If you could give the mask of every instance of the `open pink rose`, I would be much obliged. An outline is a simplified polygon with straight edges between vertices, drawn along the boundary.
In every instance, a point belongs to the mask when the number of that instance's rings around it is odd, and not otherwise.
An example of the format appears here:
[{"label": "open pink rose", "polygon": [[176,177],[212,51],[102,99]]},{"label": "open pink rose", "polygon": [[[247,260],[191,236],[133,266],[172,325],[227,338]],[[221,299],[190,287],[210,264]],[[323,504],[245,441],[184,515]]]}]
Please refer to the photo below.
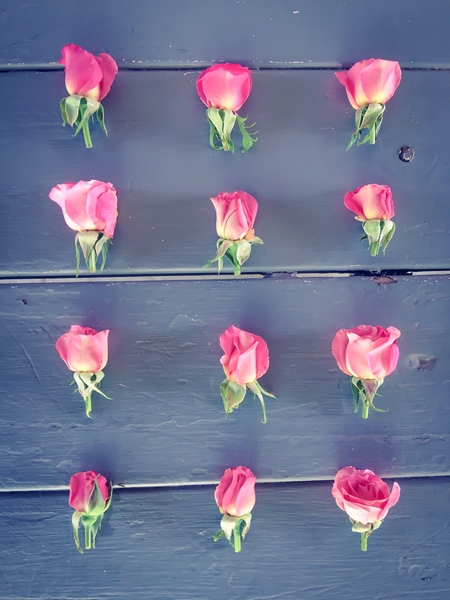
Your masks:
[{"label": "open pink rose", "polygon": [[347,375],[365,380],[376,380],[383,379],[395,370],[399,357],[399,351],[396,341],[401,335],[400,331],[392,326],[385,329],[379,326],[361,325],[352,329],[340,329],[336,334],[332,343],[332,353],[337,362],[340,369]]},{"label": "open pink rose", "polygon": [[65,66],[65,82],[67,90],[70,95],[77,95],[91,98],[97,101],[101,101],[108,93],[118,70],[117,64],[111,56],[102,52],[98,58],[75,44],[70,44],[63,47],[62,51],[62,58],[59,62]]},{"label": "open pink rose", "polygon": [[398,502],[400,495],[400,486],[395,481],[391,493],[387,484],[370,470],[359,470],[349,466],[337,471],[332,490],[332,494],[338,506],[353,520],[364,525],[371,524],[384,519],[390,508]]},{"label": "open pink rose", "polygon": [[113,237],[117,219],[117,193],[112,184],[96,180],[86,181],[81,180],[77,183],[64,183],[56,185],[49,193],[49,197],[61,207],[66,224],[75,231],[100,231],[110,238]]},{"label": "open pink rose", "polygon": [[66,364],[71,371],[83,373],[96,373],[102,371],[106,365],[108,360],[108,340],[109,330],[105,330],[100,332],[90,328],[77,325],[72,325],[69,332],[62,335],[56,342],[56,348],[61,358]]},{"label": "open pink rose", "polygon": [[225,63],[213,65],[201,73],[197,80],[196,86],[200,98],[207,107],[228,110],[235,112],[244,104],[250,93],[252,86],[252,75],[249,69],[238,64]]},{"label": "open pink rose", "polygon": [[70,480],[70,486],[69,505],[77,511],[82,513],[89,514],[90,500],[94,490],[94,483],[96,480],[105,503],[108,500],[109,494],[108,486],[106,478],[94,471],[88,471],[86,472],[80,472],[73,475]]},{"label": "open pink rose", "polygon": [[352,66],[348,71],[338,72],[336,76],[341,84],[344,85],[349,101],[353,108],[357,109],[372,103],[384,104],[392,97],[400,83],[401,79],[401,69],[398,62],[380,59],[372,59],[361,61]]},{"label": "open pink rose", "polygon": [[216,230],[220,238],[224,239],[237,241],[244,238],[250,241],[254,238],[254,232],[253,227],[258,210],[258,204],[255,198],[243,191],[237,191],[230,193],[219,193],[217,197],[211,199],[216,211]]},{"label": "open pink rose", "polygon": [[225,354],[221,357],[220,361],[223,366],[226,377],[231,381],[237,382],[240,386],[255,382],[260,377],[265,374],[269,366],[269,357],[267,344],[261,337],[242,330],[234,326],[230,326],[224,333],[220,335],[220,344]]},{"label": "open pink rose", "polygon": [[386,185],[369,184],[358,188],[353,191],[346,194],[344,198],[344,203],[346,207],[357,215],[357,219],[361,221],[376,220],[381,220],[385,221],[391,219],[395,214],[391,188]]},{"label": "open pink rose", "polygon": [[221,513],[233,516],[240,517],[251,512],[255,504],[256,499],[255,494],[255,486],[256,478],[249,468],[242,466],[227,469],[221,479],[215,491],[215,500]]}]

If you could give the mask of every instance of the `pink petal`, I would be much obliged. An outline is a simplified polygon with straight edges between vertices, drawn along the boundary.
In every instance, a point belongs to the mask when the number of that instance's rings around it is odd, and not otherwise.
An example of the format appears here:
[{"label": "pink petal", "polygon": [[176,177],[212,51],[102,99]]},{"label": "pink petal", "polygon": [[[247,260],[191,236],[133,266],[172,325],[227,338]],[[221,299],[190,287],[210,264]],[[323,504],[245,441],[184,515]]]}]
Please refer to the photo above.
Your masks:
[{"label": "pink petal", "polygon": [[99,90],[98,86],[102,78],[102,71],[95,57],[90,53],[80,47],[73,44],[68,44],[62,50],[62,58],[59,62],[65,66],[65,80],[67,91],[72,95],[90,96],[98,100]]},{"label": "pink petal", "polygon": [[349,343],[346,331],[345,329],[340,329],[335,335],[332,342],[332,353],[340,369],[345,373],[350,376],[354,375],[347,367],[346,354],[348,343]]},{"label": "pink petal", "polygon": [[109,93],[111,86],[118,71],[118,67],[114,59],[110,55],[105,53],[101,53],[99,57],[95,57],[101,69],[103,77],[100,83],[99,102]]}]

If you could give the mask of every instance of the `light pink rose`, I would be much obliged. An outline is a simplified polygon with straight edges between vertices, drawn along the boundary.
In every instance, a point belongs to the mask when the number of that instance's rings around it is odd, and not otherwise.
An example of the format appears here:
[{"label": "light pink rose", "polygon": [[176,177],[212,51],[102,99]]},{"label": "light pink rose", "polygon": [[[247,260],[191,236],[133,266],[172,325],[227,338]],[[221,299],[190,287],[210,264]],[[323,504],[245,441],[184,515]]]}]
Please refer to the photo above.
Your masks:
[{"label": "light pink rose", "polygon": [[109,330],[105,330],[100,332],[90,328],[77,325],[72,325],[69,332],[62,335],[56,342],[56,348],[61,358],[70,370],[76,372],[89,372],[96,373],[103,370],[107,363],[108,359],[108,340]]},{"label": "light pink rose", "polygon": [[75,44],[70,44],[63,47],[62,51],[62,58],[59,63],[65,65],[65,82],[67,90],[70,95],[78,95],[91,98],[97,101],[101,101],[108,93],[118,70],[117,64],[111,56],[102,52],[98,58]]},{"label": "light pink rose", "polygon": [[83,513],[88,514],[90,509],[90,500],[94,490],[94,483],[96,479],[105,504],[108,499],[109,493],[108,486],[106,478],[94,471],[89,471],[85,472],[80,472],[73,475],[70,480],[70,486],[69,505],[77,511]]},{"label": "light pink rose", "polygon": [[400,486],[395,481],[391,493],[387,484],[370,470],[359,470],[349,466],[337,471],[332,490],[332,494],[339,508],[346,512],[351,519],[365,525],[384,519],[390,508],[398,502],[400,495]]},{"label": "light pink rose", "polygon": [[267,344],[261,337],[242,330],[234,326],[230,326],[224,333],[220,335],[220,344],[225,354],[221,357],[220,361],[223,366],[226,377],[230,380],[236,382],[240,385],[244,385],[252,383],[268,371],[269,364],[269,357]]},{"label": "light pink rose", "polygon": [[379,326],[361,325],[352,329],[340,329],[336,334],[332,343],[332,353],[342,371],[348,375],[357,377],[363,380],[383,379],[395,370],[399,357],[399,351],[396,341],[401,335],[400,331],[392,326],[385,329]]},{"label": "light pink rose", "polygon": [[216,211],[216,230],[220,238],[224,239],[237,241],[244,238],[250,241],[254,239],[254,232],[253,227],[258,210],[258,204],[255,198],[243,191],[238,191],[231,193],[219,193],[216,198],[210,198]]},{"label": "light pink rose", "polygon": [[353,191],[346,194],[344,198],[344,203],[346,207],[357,215],[357,219],[361,221],[374,220],[390,220],[395,214],[391,188],[386,185],[369,184],[358,188]]},{"label": "light pink rose", "polygon": [[117,219],[117,193],[112,184],[95,180],[87,181],[80,181],[76,183],[63,183],[56,186],[49,192],[49,197],[61,207],[66,224],[75,231],[100,231],[109,237],[113,237]]},{"label": "light pink rose", "polygon": [[341,84],[345,87],[349,102],[356,109],[374,103],[384,104],[392,97],[400,83],[401,79],[401,69],[398,62],[380,59],[372,59],[361,61],[352,66],[348,71],[338,72],[336,76]]},{"label": "light pink rose", "polygon": [[249,96],[252,86],[252,75],[249,69],[238,64],[225,63],[212,66],[201,73],[197,80],[196,87],[200,98],[207,107],[228,110],[235,112],[242,106]]},{"label": "light pink rose", "polygon": [[240,517],[251,512],[255,504],[256,499],[255,494],[255,486],[256,478],[249,468],[242,466],[227,469],[221,479],[215,491],[215,500],[221,513],[233,516]]}]

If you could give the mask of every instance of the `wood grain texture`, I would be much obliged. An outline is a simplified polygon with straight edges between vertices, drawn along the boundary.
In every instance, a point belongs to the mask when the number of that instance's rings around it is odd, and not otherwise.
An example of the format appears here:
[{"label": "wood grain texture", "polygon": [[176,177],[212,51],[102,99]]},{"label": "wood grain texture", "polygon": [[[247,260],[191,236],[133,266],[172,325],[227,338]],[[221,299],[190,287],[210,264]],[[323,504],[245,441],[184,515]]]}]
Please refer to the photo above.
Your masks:
[{"label": "wood grain texture", "polygon": [[[448,305],[450,293],[450,277],[402,277],[397,284],[378,285],[366,277],[328,279],[268,279],[254,280],[35,284],[0,287],[1,322],[0,345],[5,350],[0,359],[2,407],[0,430],[1,488],[8,489],[64,486],[73,472],[94,468],[128,485],[211,481],[218,480],[227,465],[244,462],[261,478],[329,478],[344,464],[361,463],[385,476],[450,474]],[[390,410],[384,414],[372,413],[367,421],[354,414],[349,378],[339,371],[330,350],[333,336],[340,327],[351,328],[362,323],[400,328],[400,365],[380,389],[379,406]],[[279,399],[267,399],[268,424],[262,425],[260,404],[249,395],[240,407],[225,419],[219,389],[224,376],[219,360],[222,353],[217,338],[231,324],[262,336],[268,343],[271,360],[269,371],[260,382]],[[114,401],[94,397],[93,419],[86,419],[82,400],[70,385],[72,375],[54,349],[55,340],[75,324],[110,330],[110,355],[102,388]]]},{"label": "wood grain texture", "polygon": [[107,4],[90,0],[80,0],[76,3],[62,3],[56,0],[18,2],[14,0],[5,0],[2,4],[2,33],[0,45],[0,61],[7,67],[19,64],[54,63],[60,59],[60,50],[66,43],[76,43],[96,53],[109,52],[122,65],[150,67],[179,67],[208,65],[219,60],[244,63],[257,67],[296,67],[349,65],[361,59],[376,56],[399,60],[406,66],[449,66],[450,56],[447,41],[447,24],[450,18],[450,5],[442,0],[416,0],[412,3],[404,0],[379,0],[370,6],[370,15],[361,0],[313,0],[228,0],[212,2],[208,0],[109,0]]},{"label": "wood grain texture", "polygon": [[[74,233],[65,225],[59,207],[48,199],[48,191],[59,182],[95,179],[113,182],[119,193],[119,217],[114,244],[108,255],[107,274],[202,273],[202,265],[215,254],[215,212],[209,198],[222,191],[246,190],[260,201],[255,230],[266,244],[255,248],[243,272],[411,269],[450,269],[448,193],[450,186],[450,141],[442,129],[447,117],[445,98],[450,97],[450,81],[446,72],[406,72],[396,96],[389,102],[378,143],[344,151],[352,130],[353,114],[342,87],[331,71],[256,71],[253,91],[241,114],[257,122],[259,141],[246,155],[215,152],[209,148],[207,122],[195,89],[196,72],[120,72],[105,105],[109,139],[93,126],[94,149],[87,150],[81,137],[72,140],[70,129],[61,127],[58,101],[65,93],[62,73],[1,73],[0,110],[4,116],[0,144],[3,172],[0,188],[0,218],[2,225],[0,276],[74,275]],[[342,203],[345,193],[367,183],[390,184],[395,198],[397,230],[385,256],[370,258],[360,225]],[[411,163],[400,162],[396,151],[405,144],[413,147],[417,155]]]},{"label": "wood grain texture", "polygon": [[289,599],[316,600],[385,599],[442,600],[450,594],[449,542],[448,531],[449,523],[450,482],[447,477],[433,480],[406,480],[401,482],[402,492],[398,504],[391,509],[381,528],[370,537],[368,553],[359,551],[359,535],[351,532],[351,524],[331,496],[331,483],[256,485],[257,500],[250,529],[240,554],[235,554],[224,538],[215,544],[212,540],[221,518],[213,499],[213,487],[116,492],[98,537],[96,550],[81,555],[76,551],[71,532],[71,514],[66,493],[0,494],[0,514],[4,523],[4,533],[0,538],[2,600],[34,598],[44,600],[81,598],[92,600],[107,598],[194,600],[226,599],[247,600]]}]

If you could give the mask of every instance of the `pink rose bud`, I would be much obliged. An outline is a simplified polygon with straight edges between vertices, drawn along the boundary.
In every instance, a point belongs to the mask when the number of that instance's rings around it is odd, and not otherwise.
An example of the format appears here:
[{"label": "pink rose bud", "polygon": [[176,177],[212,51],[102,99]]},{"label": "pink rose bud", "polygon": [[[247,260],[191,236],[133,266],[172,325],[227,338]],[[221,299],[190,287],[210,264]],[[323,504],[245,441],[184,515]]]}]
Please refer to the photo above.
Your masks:
[{"label": "pink rose bud", "polygon": [[[214,541],[225,535],[237,552],[241,551],[241,541],[245,536],[250,526],[251,518],[251,511],[255,504],[256,499],[255,494],[255,486],[256,478],[250,469],[244,466],[234,467],[226,470],[215,491],[215,500],[220,511],[224,516],[221,522],[221,529],[215,536]],[[230,538],[233,533],[233,540]]]},{"label": "pink rose bud", "polygon": [[392,326],[385,329],[379,326],[361,325],[352,329],[342,329],[337,332],[332,343],[332,352],[340,369],[351,377],[352,390],[355,400],[355,412],[357,411],[359,399],[362,403],[362,417],[367,419],[370,407],[377,410],[373,404],[373,400],[379,387],[383,382],[385,377],[389,375],[395,370],[399,357],[399,350],[396,341],[401,335],[399,330]]},{"label": "pink rose bud", "polygon": [[261,337],[242,330],[234,326],[232,326],[220,335],[220,345],[225,353],[220,360],[227,378],[221,383],[221,392],[225,410],[227,415],[243,401],[248,389],[259,398],[263,409],[263,423],[267,422],[264,400],[262,394],[275,398],[272,394],[265,391],[258,382],[258,378],[265,374],[269,366],[269,357],[267,344]]},{"label": "pink rose bud", "polygon": [[216,228],[219,239],[217,243],[217,255],[203,266],[208,268],[213,262],[218,261],[218,273],[222,270],[224,256],[232,263],[235,276],[241,274],[241,266],[250,256],[252,244],[263,244],[262,240],[255,236],[253,227],[258,209],[258,204],[255,198],[243,191],[238,191],[231,193],[219,193],[217,197],[211,199],[216,211]]},{"label": "pink rose bud", "polygon": [[391,187],[384,185],[370,184],[358,188],[352,192],[348,192],[344,198],[344,203],[346,207],[357,215],[355,218],[363,222],[363,227],[365,234],[363,239],[367,239],[369,243],[369,248],[372,256],[377,256],[381,248],[384,254],[388,244],[394,235],[395,229],[395,224],[390,220],[395,215]]},{"label": "pink rose bud", "polygon": [[[364,60],[357,63],[347,71],[335,73],[339,81],[344,86],[350,103],[357,112],[355,117],[356,127],[347,149],[352,146],[355,141],[360,145],[369,142],[374,145],[380,128],[386,103],[394,94],[401,81],[401,70],[399,62],[373,58],[368,60]],[[361,131],[366,128],[370,131],[361,142]]]},{"label": "pink rose bud", "polygon": [[85,536],[85,549],[95,548],[95,541],[97,533],[100,528],[104,513],[109,507],[111,501],[112,487],[108,485],[107,480],[101,475],[93,471],[75,473],[71,478],[70,483],[69,505],[76,511],[73,515],[72,520],[73,530],[76,546],[79,552],[83,553],[79,541],[78,531],[80,520],[84,526]]},{"label": "pink rose bud", "polygon": [[61,336],[56,343],[56,348],[61,358],[70,370],[74,372],[74,379],[78,387],[78,391],[85,401],[85,408],[88,418],[92,409],[91,394],[95,391],[109,399],[98,387],[104,376],[103,369],[106,365],[108,360],[108,340],[109,330],[98,332],[93,329],[77,325],[72,325],[69,331]]},{"label": "pink rose bud", "polygon": [[89,131],[89,118],[95,114],[106,135],[107,132],[104,122],[104,110],[100,102],[109,92],[118,69],[116,62],[109,54],[102,53],[97,57],[78,46],[71,44],[62,47],[62,57],[59,63],[65,66],[65,82],[69,97],[62,100],[61,105],[61,111],[64,125],[68,122],[70,126],[77,125],[75,136],[82,128],[87,148],[93,147]]},{"label": "pink rose bud", "polygon": [[[236,114],[248,98],[252,87],[252,75],[249,69],[238,64],[225,63],[213,65],[201,73],[197,80],[196,86],[200,99],[208,107],[206,112],[210,127],[210,145],[214,149],[234,152],[234,145],[231,139],[231,135],[236,119],[241,132],[243,152],[247,151],[257,139],[246,131],[253,126],[245,127],[245,119],[240,117]],[[222,145],[217,147],[214,142],[214,135]]]},{"label": "pink rose bud", "polygon": [[97,259],[101,253],[103,258],[100,272],[105,267],[107,250],[113,236],[117,219],[117,193],[112,184],[96,180],[86,181],[81,180],[77,183],[64,183],[56,185],[49,193],[49,197],[61,207],[66,224],[72,229],[78,232],[76,239],[77,276],[79,271],[79,245],[86,260],[86,264],[91,272],[96,272]]},{"label": "pink rose bud", "polygon": [[332,494],[339,508],[347,513],[353,525],[352,530],[361,534],[361,547],[362,551],[367,551],[367,540],[372,531],[379,527],[390,509],[398,502],[400,495],[400,486],[395,481],[391,492],[385,482],[378,477],[370,470],[359,470],[349,466],[337,471],[332,490]]}]

